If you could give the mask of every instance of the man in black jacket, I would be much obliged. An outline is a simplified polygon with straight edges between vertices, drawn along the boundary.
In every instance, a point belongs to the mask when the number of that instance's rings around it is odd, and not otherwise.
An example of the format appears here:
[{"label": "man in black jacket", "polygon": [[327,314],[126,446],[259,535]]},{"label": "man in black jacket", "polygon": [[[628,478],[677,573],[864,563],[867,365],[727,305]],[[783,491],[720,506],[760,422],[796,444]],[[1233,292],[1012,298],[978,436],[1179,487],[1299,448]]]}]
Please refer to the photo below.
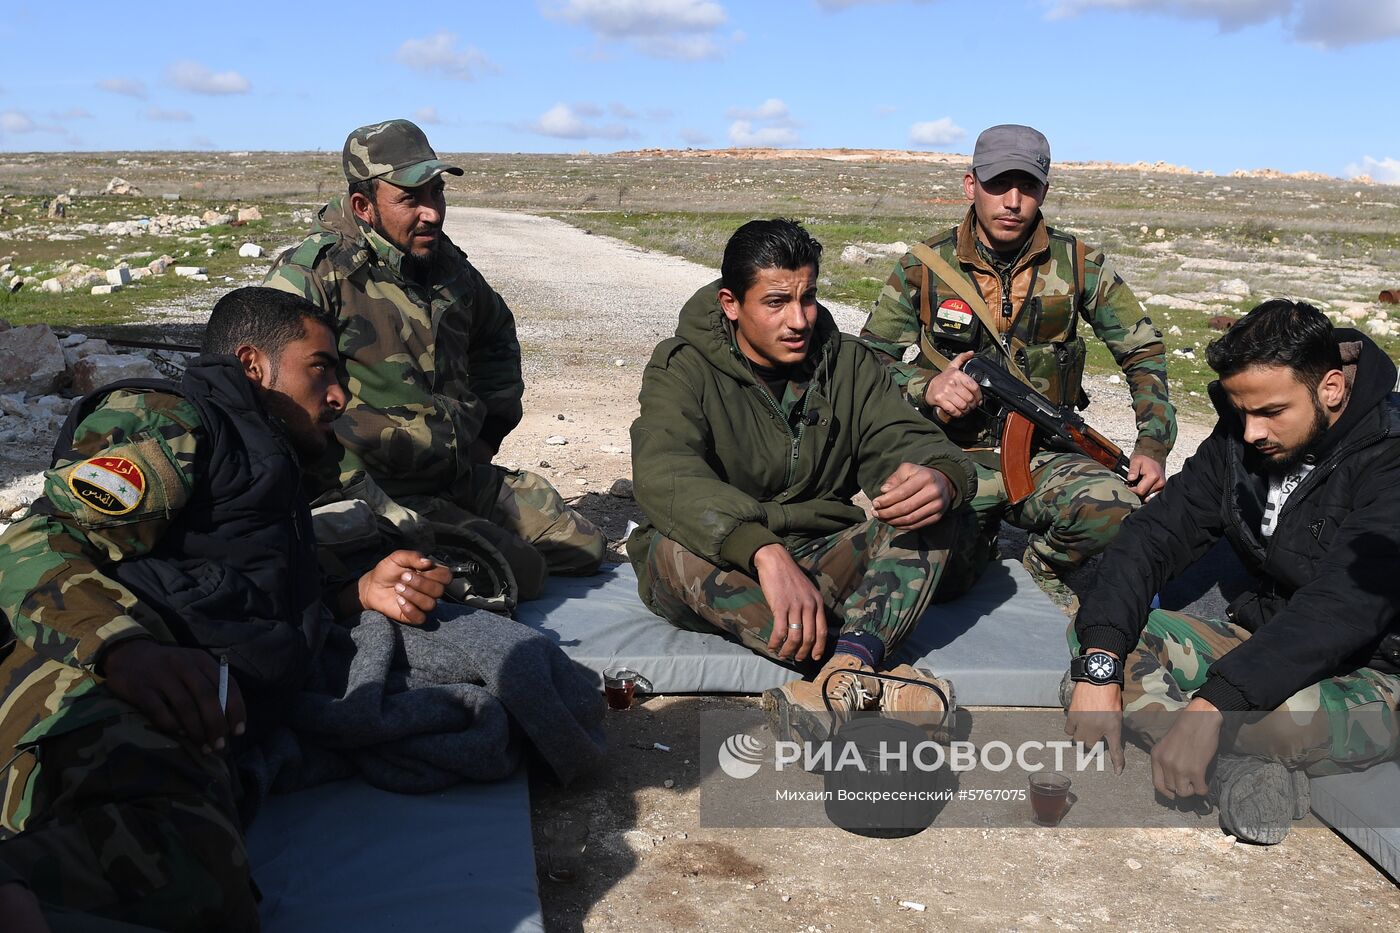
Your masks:
[{"label": "man in black jacket", "polygon": [[[1207,349],[1207,361],[1220,377],[1209,390],[1220,417],[1213,432],[1162,493],[1126,522],[1072,628],[1072,693],[1066,732],[1087,745],[1106,739],[1115,770],[1122,771],[1121,726],[1124,721],[1151,746],[1154,787],[1168,799],[1209,795],[1218,805],[1222,829],[1250,842],[1277,843],[1308,810],[1307,775],[1364,768],[1395,755],[1399,745],[1395,712],[1400,703],[1400,394],[1395,393],[1396,366],[1372,341],[1355,330],[1334,328],[1315,307],[1276,299],[1259,305]],[[1231,605],[1226,622],[1149,608],[1153,595],[1224,536],[1257,583]]]}]

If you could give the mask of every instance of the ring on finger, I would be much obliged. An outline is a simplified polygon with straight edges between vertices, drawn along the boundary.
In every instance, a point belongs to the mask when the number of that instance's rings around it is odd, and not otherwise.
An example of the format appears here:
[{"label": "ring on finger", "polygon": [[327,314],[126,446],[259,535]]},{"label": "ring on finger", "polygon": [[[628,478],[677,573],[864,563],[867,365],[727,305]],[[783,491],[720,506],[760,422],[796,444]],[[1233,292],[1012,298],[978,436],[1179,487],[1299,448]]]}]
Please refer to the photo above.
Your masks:
[{"label": "ring on finger", "polygon": [[788,627],[789,631],[798,630],[802,629],[802,623],[798,622],[789,622]]}]

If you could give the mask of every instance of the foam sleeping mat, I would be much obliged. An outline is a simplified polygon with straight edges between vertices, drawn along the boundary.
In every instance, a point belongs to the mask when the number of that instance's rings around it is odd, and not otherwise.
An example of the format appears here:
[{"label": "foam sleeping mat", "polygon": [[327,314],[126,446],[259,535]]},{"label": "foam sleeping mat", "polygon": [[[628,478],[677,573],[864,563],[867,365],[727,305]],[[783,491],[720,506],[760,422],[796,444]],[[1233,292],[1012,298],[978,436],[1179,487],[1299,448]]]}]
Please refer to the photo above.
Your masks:
[{"label": "foam sleeping mat", "polygon": [[437,794],[401,795],[375,789],[359,780],[346,780],[286,795],[273,795],[255,821],[248,839],[254,878],[262,893],[263,933],[342,933],[346,931],[514,931],[542,933],[543,926],[536,882],[527,778],[523,768],[510,778],[496,783],[464,783]]},{"label": "foam sleeping mat", "polygon": [[1389,761],[1362,772],[1313,778],[1310,783],[1312,809],[1316,814],[1368,855],[1393,880],[1400,882],[1400,762]]},{"label": "foam sleeping mat", "polygon": [[[723,693],[756,694],[792,679],[794,672],[718,635],[682,631],[654,615],[641,603],[630,564],[609,566],[593,577],[552,577],[540,598],[521,604],[517,618],[553,638],[570,657],[596,672],[618,664],[631,667],[650,680],[656,693]],[[952,602],[931,606],[896,658],[953,679],[960,704],[980,706],[1058,706],[1058,686],[1070,661],[1065,636],[1068,619],[1031,580],[1017,561],[994,562],[968,594]]]}]

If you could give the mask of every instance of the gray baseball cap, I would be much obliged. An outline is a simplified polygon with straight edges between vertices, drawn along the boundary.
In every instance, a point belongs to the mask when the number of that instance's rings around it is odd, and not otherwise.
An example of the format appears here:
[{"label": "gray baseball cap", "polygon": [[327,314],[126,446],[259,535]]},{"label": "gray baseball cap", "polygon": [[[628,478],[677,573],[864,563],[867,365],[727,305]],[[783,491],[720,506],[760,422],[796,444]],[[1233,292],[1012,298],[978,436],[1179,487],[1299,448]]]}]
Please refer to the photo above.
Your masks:
[{"label": "gray baseball cap", "polygon": [[350,133],[343,148],[343,167],[348,183],[378,178],[404,188],[418,187],[445,172],[462,175],[462,169],[439,160],[422,130],[409,120],[397,119],[358,128]]},{"label": "gray baseball cap", "polygon": [[972,162],[972,169],[978,180],[984,183],[1007,171],[1019,170],[1028,173],[1044,184],[1048,184],[1051,161],[1049,142],[1043,134],[1027,125],[1003,124],[988,128],[979,135],[975,145]]}]

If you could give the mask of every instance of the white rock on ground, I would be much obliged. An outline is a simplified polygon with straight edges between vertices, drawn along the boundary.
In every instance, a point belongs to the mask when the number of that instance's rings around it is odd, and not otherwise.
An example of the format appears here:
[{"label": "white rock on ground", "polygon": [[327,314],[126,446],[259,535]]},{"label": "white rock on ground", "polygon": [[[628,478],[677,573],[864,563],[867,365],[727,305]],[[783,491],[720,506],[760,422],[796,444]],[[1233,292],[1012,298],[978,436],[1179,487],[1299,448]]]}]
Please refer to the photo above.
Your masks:
[{"label": "white rock on ground", "polygon": [[239,256],[245,258],[258,258],[262,257],[264,251],[260,245],[249,242],[241,245],[238,252]]},{"label": "white rock on ground", "polygon": [[194,277],[200,275],[207,275],[207,270],[205,267],[189,266],[175,266],[174,271],[175,275],[181,277]]},{"label": "white rock on ground", "polygon": [[124,264],[105,272],[105,276],[108,284],[120,287],[131,283],[131,270]]},{"label": "white rock on ground", "polygon": [[90,290],[91,295],[109,295],[121,290],[122,286],[118,285],[107,284],[103,285],[93,286]]},{"label": "white rock on ground", "polygon": [[256,207],[240,208],[237,213],[237,220],[246,222],[257,221],[263,219],[260,210]]},{"label": "white rock on ground", "polygon": [[48,326],[41,324],[13,327],[0,333],[0,390],[7,392],[23,391],[32,394],[45,394],[55,391],[64,373],[64,358],[61,346]]},{"label": "white rock on ground", "polygon": [[105,384],[124,379],[140,378],[157,379],[162,375],[151,360],[139,354],[97,354],[78,360],[71,369],[73,392],[84,395]]}]

